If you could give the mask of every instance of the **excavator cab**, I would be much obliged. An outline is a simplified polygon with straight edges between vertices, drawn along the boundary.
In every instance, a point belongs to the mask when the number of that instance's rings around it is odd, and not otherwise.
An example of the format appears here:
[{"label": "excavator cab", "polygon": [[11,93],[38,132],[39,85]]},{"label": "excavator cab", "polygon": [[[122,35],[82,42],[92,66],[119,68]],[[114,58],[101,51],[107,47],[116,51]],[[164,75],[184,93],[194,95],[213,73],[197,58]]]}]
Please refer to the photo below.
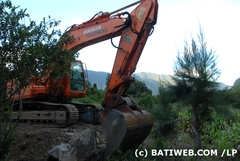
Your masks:
[{"label": "excavator cab", "polygon": [[86,85],[84,70],[83,65],[81,61],[76,61],[74,62],[71,63],[70,73],[71,71],[70,78],[70,90],[84,91],[86,86],[85,83]]},{"label": "excavator cab", "polygon": [[66,88],[65,89],[63,95],[64,98],[71,98],[69,99],[76,98],[81,98],[85,97],[87,92],[86,91],[86,78],[84,69],[83,64],[80,60],[76,60],[72,62],[71,61],[70,68],[70,73],[66,76],[62,78],[57,82]]}]

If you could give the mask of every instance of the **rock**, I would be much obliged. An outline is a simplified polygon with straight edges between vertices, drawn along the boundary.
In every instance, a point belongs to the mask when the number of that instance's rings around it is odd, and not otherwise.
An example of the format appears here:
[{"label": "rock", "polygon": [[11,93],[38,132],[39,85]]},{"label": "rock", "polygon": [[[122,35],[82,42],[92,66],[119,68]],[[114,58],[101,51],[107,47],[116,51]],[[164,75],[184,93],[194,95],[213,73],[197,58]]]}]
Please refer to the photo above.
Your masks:
[{"label": "rock", "polygon": [[100,142],[99,138],[96,138],[97,144],[100,144]]},{"label": "rock", "polygon": [[27,144],[24,142],[20,144],[19,147],[22,151],[23,150],[27,148]]},{"label": "rock", "polygon": [[76,126],[71,126],[72,129],[77,129]]},{"label": "rock", "polygon": [[103,149],[107,148],[106,147],[106,144],[99,144],[98,147],[100,150]]},{"label": "rock", "polygon": [[43,139],[39,137],[35,138],[39,141],[42,141]]},{"label": "rock", "polygon": [[59,145],[50,150],[48,153],[47,161],[53,160],[56,159],[60,161],[70,161],[85,160],[93,155],[97,152],[96,133],[94,130],[87,129],[89,130],[85,130],[75,135],[72,140],[68,143]]},{"label": "rock", "polygon": [[56,141],[61,141],[62,140],[59,136],[58,138],[57,136]]},{"label": "rock", "polygon": [[62,132],[67,132],[68,130],[68,128],[64,128],[63,130],[62,128]]},{"label": "rock", "polygon": [[65,135],[72,136],[74,136],[76,134],[72,132],[66,132]]},{"label": "rock", "polygon": [[22,155],[19,157],[19,161],[25,161],[26,160],[26,156]]},{"label": "rock", "polygon": [[52,145],[50,149],[50,150],[56,147],[56,145]]},{"label": "rock", "polygon": [[26,138],[27,137],[31,137],[33,135],[30,133],[25,133]]}]

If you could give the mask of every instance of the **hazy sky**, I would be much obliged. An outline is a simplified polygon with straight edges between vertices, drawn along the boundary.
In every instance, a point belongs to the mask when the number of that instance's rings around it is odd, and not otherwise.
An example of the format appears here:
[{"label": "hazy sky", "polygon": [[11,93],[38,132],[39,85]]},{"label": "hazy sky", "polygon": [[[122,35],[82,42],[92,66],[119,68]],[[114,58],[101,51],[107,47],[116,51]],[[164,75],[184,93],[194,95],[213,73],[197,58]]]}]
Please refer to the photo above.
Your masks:
[{"label": "hazy sky", "polygon": [[[173,74],[173,64],[178,52],[182,50],[184,42],[188,38],[197,34],[199,30],[199,22],[204,30],[209,49],[213,49],[218,56],[218,67],[222,72],[219,81],[229,85],[233,85],[234,81],[240,77],[240,65],[239,61],[240,55],[240,0],[158,0],[159,5],[158,18],[154,33],[149,37],[138,64],[136,72],[149,72],[161,74]],[[95,0],[91,1],[77,0],[65,1],[67,0],[12,0],[13,5],[20,5],[21,8],[26,8],[32,19],[38,22],[44,17],[48,17],[49,15],[53,18],[61,21],[59,28],[63,31],[69,26],[76,23],[79,24],[90,19],[96,13],[100,11],[111,12],[136,1],[137,0]],[[109,40],[90,46],[79,51],[79,59],[86,63],[88,69],[91,70],[111,72],[116,53],[116,49],[111,44]],[[119,44],[115,38],[115,44]]]}]

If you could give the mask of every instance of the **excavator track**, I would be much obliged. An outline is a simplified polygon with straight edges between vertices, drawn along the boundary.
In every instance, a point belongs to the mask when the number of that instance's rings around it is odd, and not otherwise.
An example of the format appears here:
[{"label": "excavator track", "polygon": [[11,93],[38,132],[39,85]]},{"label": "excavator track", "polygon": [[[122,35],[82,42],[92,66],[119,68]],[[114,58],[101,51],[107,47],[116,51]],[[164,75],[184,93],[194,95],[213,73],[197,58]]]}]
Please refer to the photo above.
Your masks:
[{"label": "excavator track", "polygon": [[[31,126],[52,127],[64,127],[72,124],[78,122],[79,118],[79,112],[77,108],[74,105],[70,104],[64,104],[47,102],[36,101],[32,102],[24,102],[23,105],[23,110],[18,118],[18,112],[15,111],[15,118],[12,119],[14,120],[18,120],[19,124],[20,125]],[[29,109],[33,109],[34,110],[29,110]]]},{"label": "excavator track", "polygon": [[79,122],[89,123],[93,124],[97,124],[101,122],[99,122],[98,112],[104,110],[104,108],[99,104],[84,103],[74,102],[68,102],[73,105],[78,109],[79,113]]}]

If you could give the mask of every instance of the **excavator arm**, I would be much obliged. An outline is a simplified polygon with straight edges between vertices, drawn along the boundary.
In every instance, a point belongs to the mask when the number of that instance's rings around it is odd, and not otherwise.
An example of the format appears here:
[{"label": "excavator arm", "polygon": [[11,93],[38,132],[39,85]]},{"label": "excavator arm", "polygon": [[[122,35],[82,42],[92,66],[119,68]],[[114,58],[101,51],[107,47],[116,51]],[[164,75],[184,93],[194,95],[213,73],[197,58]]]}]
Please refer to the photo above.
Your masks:
[{"label": "excavator arm", "polygon": [[138,61],[141,55],[143,49],[149,36],[153,30],[153,26],[156,24],[157,12],[157,4],[151,4],[155,1],[145,1],[140,5],[130,14],[126,13],[128,16],[128,27],[122,31],[120,42],[118,47],[118,49],[111,76],[109,82],[106,95],[106,99],[111,95],[115,93],[119,93],[126,94],[127,90],[129,86],[135,79],[131,76],[135,71]]},{"label": "excavator arm", "polygon": [[[134,80],[132,74],[134,73],[139,59],[149,36],[152,32],[157,20],[158,5],[157,0],[141,0],[111,13],[98,12],[92,19],[79,25],[72,25],[67,31],[68,35],[72,35],[73,39],[65,44],[64,48],[67,50],[71,50],[74,52],[78,51],[87,46],[106,40],[110,39],[113,46],[117,48],[117,52],[115,60],[105,97],[102,103],[102,106],[105,110],[99,112],[99,119],[103,127],[106,139],[106,154],[111,155],[115,149],[119,147],[124,150],[131,148],[136,148],[143,142],[150,132],[153,125],[153,119],[151,114],[144,110],[138,107],[136,103],[127,95],[127,91],[130,85]],[[117,13],[123,9],[133,6],[134,5],[138,6],[130,13],[127,12]],[[118,46],[112,43],[112,39],[120,35],[120,41]]]}]

